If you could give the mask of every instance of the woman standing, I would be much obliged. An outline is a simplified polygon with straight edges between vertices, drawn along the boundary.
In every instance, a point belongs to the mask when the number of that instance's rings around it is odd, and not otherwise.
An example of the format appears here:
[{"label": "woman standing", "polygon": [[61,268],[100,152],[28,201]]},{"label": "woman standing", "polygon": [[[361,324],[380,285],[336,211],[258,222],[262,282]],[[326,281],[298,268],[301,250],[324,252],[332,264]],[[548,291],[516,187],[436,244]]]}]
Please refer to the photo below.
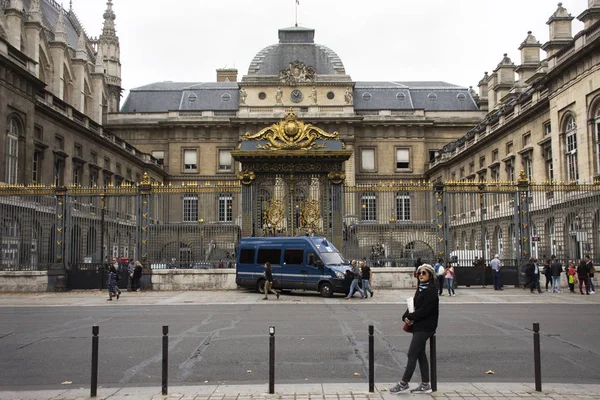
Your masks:
[{"label": "woman standing", "polygon": [[362,281],[362,288],[365,294],[365,298],[367,298],[367,293],[370,293],[372,298],[374,293],[370,287],[370,282],[372,278],[372,272],[370,268],[371,267],[368,267],[364,261],[360,262]]},{"label": "woman standing", "polygon": [[448,288],[448,292],[449,296],[454,296],[455,298],[455,293],[453,285],[454,283],[455,271],[453,266],[450,266],[450,267],[446,269],[445,280]]},{"label": "woman standing", "polygon": [[426,343],[429,338],[434,335],[438,325],[439,313],[439,300],[437,288],[435,282],[435,271],[431,265],[427,264],[423,264],[418,268],[417,273],[419,281],[419,285],[414,297],[414,312],[406,311],[402,318],[404,322],[412,327],[413,336],[408,351],[408,360],[404,374],[400,382],[395,386],[389,390],[390,393],[397,394],[405,392],[409,390],[409,383],[416,367],[418,359],[420,370],[422,383],[416,388],[410,391],[413,393],[431,393],[432,389],[430,383],[429,366],[426,354]]},{"label": "woman standing", "polygon": [[263,300],[268,300],[268,293],[270,293],[275,294],[277,299],[279,299],[279,293],[278,293],[274,290],[272,288],[273,281],[272,270],[270,262],[266,262],[264,266],[265,270],[265,277],[266,279],[264,287],[264,292],[265,298],[264,296]]},{"label": "woman standing", "polygon": [[143,271],[143,267],[141,263],[138,261],[135,262],[135,267],[133,275],[133,282],[134,280],[135,289],[133,289],[137,292],[141,292],[141,287],[140,282],[142,275]]},{"label": "woman standing", "polygon": [[112,297],[115,295],[118,301],[121,292],[120,291],[117,286],[118,276],[117,271],[114,265],[109,266],[108,281],[108,289],[109,297],[106,301],[112,301]]}]

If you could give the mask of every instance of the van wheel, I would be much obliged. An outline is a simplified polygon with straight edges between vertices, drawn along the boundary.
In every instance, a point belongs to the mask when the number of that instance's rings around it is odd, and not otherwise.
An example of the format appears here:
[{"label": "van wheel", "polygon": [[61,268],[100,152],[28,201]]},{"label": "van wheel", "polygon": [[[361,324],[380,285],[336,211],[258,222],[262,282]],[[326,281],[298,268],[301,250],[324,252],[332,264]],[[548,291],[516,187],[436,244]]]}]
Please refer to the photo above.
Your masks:
[{"label": "van wheel", "polygon": [[257,286],[257,291],[260,293],[264,293],[265,284],[265,280],[263,279],[262,279],[258,281]]},{"label": "van wheel", "polygon": [[320,286],[319,291],[322,297],[324,297],[329,298],[333,296],[333,292],[332,285],[329,283],[324,283]]}]

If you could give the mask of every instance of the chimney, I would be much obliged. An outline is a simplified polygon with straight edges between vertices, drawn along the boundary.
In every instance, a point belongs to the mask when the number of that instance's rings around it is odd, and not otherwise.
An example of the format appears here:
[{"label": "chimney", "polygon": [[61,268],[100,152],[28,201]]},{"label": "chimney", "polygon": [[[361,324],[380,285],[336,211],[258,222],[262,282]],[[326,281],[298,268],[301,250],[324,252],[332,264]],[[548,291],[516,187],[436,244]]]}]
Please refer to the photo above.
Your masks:
[{"label": "chimney", "polygon": [[238,70],[234,68],[224,68],[222,69],[218,69],[216,70],[217,74],[217,82],[237,82],[237,80]]},{"label": "chimney", "polygon": [[558,7],[554,14],[550,18],[547,23],[549,26],[549,41],[542,46],[542,49],[547,52],[548,59],[552,58],[556,53],[566,46],[570,44],[573,38],[572,35],[572,20],[574,19],[563,6],[562,3],[558,3]]},{"label": "chimney", "polygon": [[524,83],[533,76],[540,65],[540,48],[542,47],[530,30],[525,40],[521,44],[519,48],[521,52],[521,64],[515,70],[519,76],[519,82]]},{"label": "chimney", "polygon": [[588,0],[588,8],[580,15],[577,18],[584,23],[584,29],[587,29],[593,25],[600,20],[600,0]]}]

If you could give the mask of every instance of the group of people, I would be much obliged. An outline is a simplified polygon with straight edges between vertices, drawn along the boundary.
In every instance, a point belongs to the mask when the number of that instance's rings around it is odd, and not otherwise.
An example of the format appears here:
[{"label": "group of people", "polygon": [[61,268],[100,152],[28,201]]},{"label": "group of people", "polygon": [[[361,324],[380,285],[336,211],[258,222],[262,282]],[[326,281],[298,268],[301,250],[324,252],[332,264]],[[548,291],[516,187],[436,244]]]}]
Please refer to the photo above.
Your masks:
[{"label": "group of people", "polygon": [[[553,254],[550,259],[542,266],[533,256],[525,267],[525,273],[527,280],[523,288],[529,287],[532,294],[536,292],[542,293],[540,282],[541,275],[544,275],[546,279],[545,286],[547,292],[550,284],[552,293],[561,293],[561,288],[560,281],[563,270],[563,266]],[[579,282],[579,291],[581,295],[588,294],[595,294],[595,288],[593,280],[595,271],[596,270],[588,254],[576,265],[575,261],[569,260],[568,265],[564,271],[566,274],[570,292],[575,293],[575,285]]]},{"label": "group of people", "polygon": [[[112,265],[108,265],[108,275],[107,277],[109,299],[106,300],[111,302],[114,296],[118,300],[121,294],[121,291],[118,287],[118,282],[120,278],[122,267],[116,260]],[[141,288],[140,282],[142,275],[143,266],[140,262],[131,260],[126,268],[129,276],[130,288],[131,292],[140,292]]]},{"label": "group of people", "polygon": [[[447,266],[444,262],[444,258],[438,258],[437,263],[435,263],[433,267],[435,275],[436,281],[436,285],[438,292],[438,296],[443,296],[444,283],[446,285],[449,297],[450,296],[456,297],[455,291],[454,284],[456,274],[453,265]],[[417,273],[419,267],[424,264],[419,257],[415,263],[415,270],[414,274],[415,278],[418,278]]]},{"label": "group of people", "polygon": [[[344,298],[347,300],[351,299],[355,292],[360,293],[360,299],[367,298],[369,293],[373,297],[374,293],[370,286],[370,283],[372,279],[372,271],[364,261],[351,260],[351,264],[352,268],[346,272],[352,280],[348,295]],[[362,289],[359,284],[359,283],[362,283]]]}]

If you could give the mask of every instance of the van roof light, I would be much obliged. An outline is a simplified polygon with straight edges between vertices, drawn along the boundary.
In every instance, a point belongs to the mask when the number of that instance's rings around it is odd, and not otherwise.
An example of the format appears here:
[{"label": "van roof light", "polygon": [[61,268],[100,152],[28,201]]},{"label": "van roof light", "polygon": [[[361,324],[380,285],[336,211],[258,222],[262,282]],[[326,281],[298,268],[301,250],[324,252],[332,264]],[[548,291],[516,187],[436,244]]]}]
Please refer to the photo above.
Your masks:
[{"label": "van roof light", "polygon": [[329,246],[329,245],[326,239],[323,239],[322,241],[322,245],[325,246]]}]

